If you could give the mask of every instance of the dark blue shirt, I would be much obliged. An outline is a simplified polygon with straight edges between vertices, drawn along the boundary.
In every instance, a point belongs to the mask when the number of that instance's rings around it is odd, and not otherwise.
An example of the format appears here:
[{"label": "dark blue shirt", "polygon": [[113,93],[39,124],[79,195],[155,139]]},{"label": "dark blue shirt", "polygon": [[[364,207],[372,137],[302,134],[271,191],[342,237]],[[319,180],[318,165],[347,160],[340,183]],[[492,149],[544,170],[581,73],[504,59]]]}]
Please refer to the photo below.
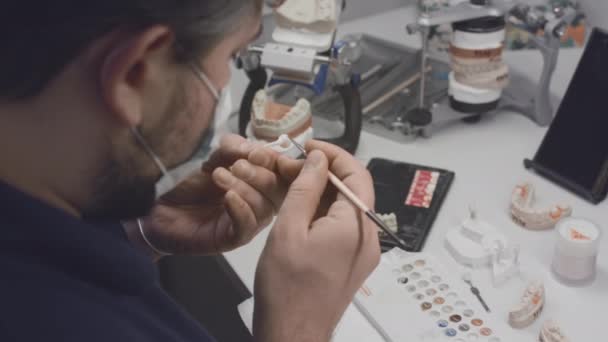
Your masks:
[{"label": "dark blue shirt", "polygon": [[93,342],[97,341],[110,342],[120,341],[137,342],[173,341],[198,342],[212,341],[211,337],[191,318],[161,289],[156,267],[151,260],[130,245],[120,224],[88,224],[0,182],[0,341],[12,342],[31,341]]}]

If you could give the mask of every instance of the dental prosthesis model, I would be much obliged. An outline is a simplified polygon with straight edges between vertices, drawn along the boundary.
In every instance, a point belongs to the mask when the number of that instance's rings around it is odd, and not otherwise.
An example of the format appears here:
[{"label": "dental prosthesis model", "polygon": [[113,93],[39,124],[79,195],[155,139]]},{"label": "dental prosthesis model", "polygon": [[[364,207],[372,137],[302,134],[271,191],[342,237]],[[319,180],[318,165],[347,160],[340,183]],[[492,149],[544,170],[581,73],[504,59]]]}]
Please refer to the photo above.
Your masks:
[{"label": "dental prosthesis model", "polygon": [[539,342],[569,342],[570,340],[564,335],[559,327],[555,321],[549,320],[543,324],[543,326],[539,336]]},{"label": "dental prosthesis model", "polygon": [[287,134],[283,134],[276,140],[272,142],[265,144],[264,146],[273,150],[279,153],[294,159],[299,157],[301,155],[301,151],[294,145]]},{"label": "dental prosthesis model", "polygon": [[512,194],[510,210],[513,221],[525,228],[533,230],[543,230],[553,228],[559,220],[572,214],[572,210],[570,206],[561,204],[555,205],[548,209],[540,210],[532,208],[534,202],[535,190],[532,184],[527,183],[516,186]]},{"label": "dental prosthesis model", "polygon": [[544,285],[539,281],[535,281],[530,283],[521,299],[520,303],[512,308],[509,313],[509,323],[513,328],[522,329],[532,324],[538,317],[542,311],[545,301],[545,292]]},{"label": "dental prosthesis model", "polygon": [[262,141],[267,143],[272,142],[279,138],[281,135],[286,134],[297,142],[302,145],[313,138],[311,104],[305,99],[301,99],[297,101],[296,105],[292,107],[274,102],[267,95],[265,90],[258,90],[252,104],[251,119],[247,132],[247,136],[251,139],[257,141]]},{"label": "dental prosthesis model", "polygon": [[286,0],[281,6],[276,9],[275,14],[276,21],[279,26],[285,29],[304,29],[316,33],[331,33],[336,29],[337,21],[337,15],[336,0]]},{"label": "dental prosthesis model", "polygon": [[[396,214],[394,213],[390,213],[392,214],[380,214],[378,215],[381,220],[385,223],[392,232],[397,233],[399,227]],[[381,229],[380,229],[379,230],[380,235],[385,234]]]}]

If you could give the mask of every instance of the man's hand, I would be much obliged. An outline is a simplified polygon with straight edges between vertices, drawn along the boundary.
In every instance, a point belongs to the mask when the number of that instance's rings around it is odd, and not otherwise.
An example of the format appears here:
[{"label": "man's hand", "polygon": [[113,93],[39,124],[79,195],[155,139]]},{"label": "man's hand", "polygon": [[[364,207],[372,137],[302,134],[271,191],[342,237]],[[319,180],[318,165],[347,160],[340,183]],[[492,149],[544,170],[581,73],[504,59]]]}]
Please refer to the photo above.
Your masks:
[{"label": "man's hand", "polygon": [[[269,225],[286,192],[287,186],[279,176],[263,165],[274,165],[279,154],[271,150],[249,142],[239,136],[229,135],[223,138],[218,149],[203,166],[201,170],[184,181],[175,189],[161,198],[148,217],[142,219],[146,236],[157,249],[168,253],[197,255],[218,253],[234,249],[247,243],[262,229]],[[141,240],[136,224],[132,223],[126,228],[132,240]],[[257,161],[257,166],[248,160]],[[139,245],[147,247],[139,241]]]},{"label": "man's hand", "polygon": [[329,169],[370,207],[374,208],[374,193],[371,178],[367,170],[348,153],[334,146],[318,142],[310,142],[307,147],[310,152],[305,164],[282,157],[277,160],[277,171],[286,179],[297,177],[290,186],[258,265],[255,284],[254,338],[258,341],[270,342],[279,341],[329,341],[332,332],[356,292],[379,261],[380,252],[376,228],[371,221],[328,183]]}]

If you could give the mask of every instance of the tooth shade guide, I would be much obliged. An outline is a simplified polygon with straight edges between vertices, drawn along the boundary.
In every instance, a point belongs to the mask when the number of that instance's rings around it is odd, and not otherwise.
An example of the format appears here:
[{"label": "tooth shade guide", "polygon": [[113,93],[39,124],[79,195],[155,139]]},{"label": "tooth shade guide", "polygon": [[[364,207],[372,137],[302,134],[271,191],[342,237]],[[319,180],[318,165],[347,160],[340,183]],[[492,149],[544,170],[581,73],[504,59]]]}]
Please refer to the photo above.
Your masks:
[{"label": "tooth shade guide", "polygon": [[425,170],[417,170],[414,177],[404,204],[407,206],[417,207],[426,209],[430,208],[440,174],[436,172]]},{"label": "tooth shade guide", "polygon": [[[474,297],[446,270],[445,266],[441,264],[431,255],[416,253],[407,253],[391,255],[392,251],[388,251],[383,257],[388,263],[381,262],[382,268],[386,267],[388,274],[394,281],[395,292],[380,291],[384,294],[382,302],[377,302],[376,312],[373,307],[364,306],[364,311],[368,312],[385,332],[394,331],[403,331],[403,317],[408,317],[410,324],[408,330],[409,338],[396,334],[388,334],[393,341],[420,341],[416,336],[432,336],[443,336],[437,341],[460,341],[471,341],[468,334],[475,334],[477,341],[516,341],[501,335],[508,331],[506,325],[493,321],[492,316],[488,316],[481,310],[474,310],[466,303],[474,303]],[[397,280],[404,274],[397,275],[392,273],[393,269],[404,269],[413,269],[408,275],[416,274],[421,278],[414,283],[409,293],[407,286],[400,285]],[[427,324],[416,324],[417,316],[424,320]],[[383,277],[374,280],[383,283]],[[401,311],[404,306],[410,308]],[[440,280],[433,283],[433,279]]]}]

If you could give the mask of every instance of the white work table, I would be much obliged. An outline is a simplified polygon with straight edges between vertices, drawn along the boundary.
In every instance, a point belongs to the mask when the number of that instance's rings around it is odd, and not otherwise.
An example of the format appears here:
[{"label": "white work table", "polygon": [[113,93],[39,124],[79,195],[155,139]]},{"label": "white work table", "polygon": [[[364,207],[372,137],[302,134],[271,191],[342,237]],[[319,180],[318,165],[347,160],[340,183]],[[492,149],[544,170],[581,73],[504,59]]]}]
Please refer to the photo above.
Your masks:
[{"label": "white work table", "polygon": [[[522,252],[522,268],[544,280],[547,294],[546,306],[539,320],[519,334],[526,337],[520,341],[536,341],[541,323],[548,319],[556,319],[572,341],[605,341],[606,330],[602,323],[608,309],[608,236],[604,236],[600,249],[597,279],[586,287],[568,287],[556,281],[550,273],[555,241],[555,231],[534,232],[521,229],[510,220],[508,209],[511,193],[515,185],[523,181],[531,181],[536,187],[539,206],[548,206],[558,202],[572,204],[575,216],[593,220],[603,229],[608,229],[608,202],[595,206],[524,169],[522,162],[524,158],[533,157],[546,131],[521,115],[513,113],[504,113],[484,120],[474,125],[460,124],[441,131],[429,139],[420,139],[410,144],[402,144],[363,132],[356,157],[365,162],[373,158],[384,158],[449,169],[456,173],[455,181],[431,231],[423,251],[435,254],[443,263],[455,272],[463,272],[465,268],[457,264],[444,248],[444,236],[449,229],[457,226],[468,213],[466,208],[471,204],[475,206],[481,218],[494,224],[512,241],[520,245]],[[407,36],[404,29],[406,24],[416,19],[412,6],[399,10],[346,23],[340,27],[339,35],[361,32],[414,47],[420,47],[419,36]],[[489,269],[472,270],[476,285],[480,288],[495,316],[506,321],[509,308],[518,301],[523,292],[521,281],[515,280],[500,288],[493,288]],[[256,266],[268,234],[267,229],[245,247],[224,255],[226,259],[252,293]],[[358,312],[351,310],[349,320],[358,324],[349,324],[340,328],[339,341],[383,341]],[[580,49],[562,51],[552,87],[553,92],[561,96],[565,91],[581,55]],[[538,51],[508,52],[505,58],[510,65],[535,77],[540,74],[541,57]],[[237,84],[236,88],[243,88],[245,84]]]}]

